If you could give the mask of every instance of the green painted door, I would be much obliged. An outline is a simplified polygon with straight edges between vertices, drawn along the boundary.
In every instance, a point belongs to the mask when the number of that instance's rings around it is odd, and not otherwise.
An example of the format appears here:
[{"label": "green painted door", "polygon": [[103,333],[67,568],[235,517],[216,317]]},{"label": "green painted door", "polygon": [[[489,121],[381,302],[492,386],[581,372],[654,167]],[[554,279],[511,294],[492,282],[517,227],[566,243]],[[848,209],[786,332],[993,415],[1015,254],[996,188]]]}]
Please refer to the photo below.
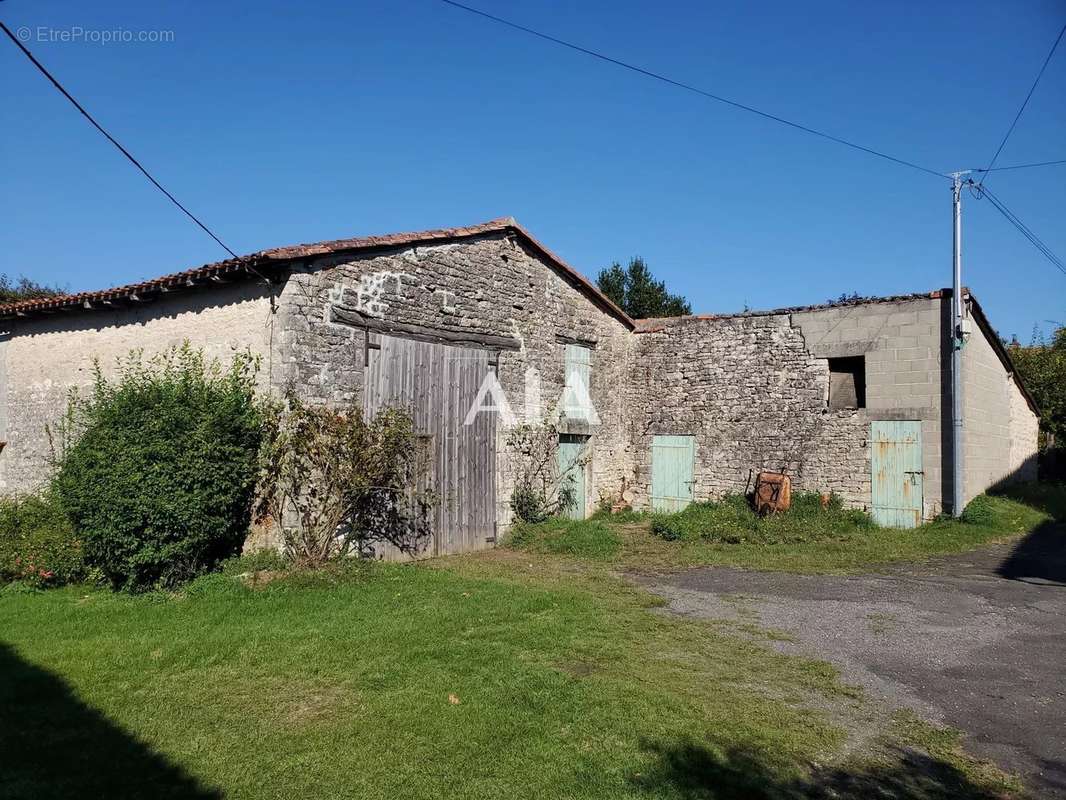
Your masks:
[{"label": "green painted door", "polygon": [[911,528],[921,524],[923,512],[923,481],[921,423],[917,421],[873,421],[871,425],[870,445],[871,449],[872,515],[875,522],[884,527]]},{"label": "green painted door", "polygon": [[558,470],[562,484],[573,486],[576,503],[564,512],[572,519],[584,519],[586,507],[585,448],[588,437],[574,434],[560,434],[558,446]]},{"label": "green painted door", "polygon": [[685,508],[693,500],[695,442],[692,436],[660,436],[653,437],[652,450],[652,481],[651,502],[654,510],[672,512]]}]

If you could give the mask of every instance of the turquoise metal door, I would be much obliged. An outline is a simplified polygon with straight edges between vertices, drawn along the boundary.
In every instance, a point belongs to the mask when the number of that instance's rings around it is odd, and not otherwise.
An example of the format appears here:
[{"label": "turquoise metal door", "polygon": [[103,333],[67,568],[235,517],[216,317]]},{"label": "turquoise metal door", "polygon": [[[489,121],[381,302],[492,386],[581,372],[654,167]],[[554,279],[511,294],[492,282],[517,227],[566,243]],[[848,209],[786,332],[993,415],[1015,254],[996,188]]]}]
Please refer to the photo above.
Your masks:
[{"label": "turquoise metal door", "polygon": [[686,507],[693,500],[695,442],[693,436],[654,436],[652,447],[652,482],[651,501],[653,510],[671,512],[678,511]]},{"label": "turquoise metal door", "polygon": [[566,516],[575,519],[584,519],[586,507],[585,448],[588,437],[571,434],[560,434],[558,446],[558,468],[561,484],[570,486],[574,489],[575,503],[565,511]]},{"label": "turquoise metal door", "polygon": [[871,500],[873,520],[882,527],[911,528],[921,524],[923,512],[923,483],[921,423],[917,421],[873,421],[871,425],[871,454],[872,495]]}]

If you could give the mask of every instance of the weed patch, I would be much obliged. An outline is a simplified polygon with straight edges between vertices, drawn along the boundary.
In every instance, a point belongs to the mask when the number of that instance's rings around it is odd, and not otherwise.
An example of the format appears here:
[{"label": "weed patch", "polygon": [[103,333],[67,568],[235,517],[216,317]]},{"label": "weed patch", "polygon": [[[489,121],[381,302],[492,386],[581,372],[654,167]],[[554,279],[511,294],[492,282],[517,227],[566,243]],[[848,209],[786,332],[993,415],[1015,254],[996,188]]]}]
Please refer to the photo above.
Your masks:
[{"label": "weed patch", "polygon": [[729,495],[716,502],[693,503],[679,513],[654,515],[650,527],[655,534],[668,541],[704,541],[731,544],[754,543],[770,545],[788,543],[798,543],[836,539],[862,531],[868,531],[874,527],[870,517],[862,511],[844,508],[839,498],[833,495],[825,507],[817,493],[797,493],[788,511],[764,517],[756,515],[743,495]]},{"label": "weed patch", "polygon": [[557,517],[538,524],[523,523],[515,526],[508,536],[507,543],[512,548],[531,552],[563,555],[592,560],[609,560],[617,555],[621,546],[621,539],[612,527],[601,519],[595,519],[575,521]]}]

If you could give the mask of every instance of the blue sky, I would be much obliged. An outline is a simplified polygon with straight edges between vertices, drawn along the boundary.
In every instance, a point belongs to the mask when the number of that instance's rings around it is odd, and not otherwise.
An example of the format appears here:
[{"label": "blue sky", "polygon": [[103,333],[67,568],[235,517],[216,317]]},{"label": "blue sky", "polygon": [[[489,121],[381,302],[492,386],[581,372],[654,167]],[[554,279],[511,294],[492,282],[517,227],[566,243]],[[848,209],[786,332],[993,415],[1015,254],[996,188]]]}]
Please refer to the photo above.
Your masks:
[{"label": "blue sky", "polygon": [[[858,153],[551,45],[431,0],[340,3],[94,3],[5,0],[0,16],[10,28],[30,27],[32,51],[97,118],[238,254],[296,242],[472,223],[510,214],[590,278],[604,265],[638,254],[698,311],[720,312],[818,302],[841,293],[890,294],[931,289],[950,283],[950,193],[948,182]],[[940,170],[987,165],[1066,17],[1062,0],[984,2],[802,3],[566,2],[469,0],[470,4],[788,118]],[[155,190],[5,40],[0,42],[0,87],[3,97],[0,270],[81,290],[134,281],[220,259],[226,254]],[[965,196],[964,275],[1000,332],[1028,340],[1034,324],[1066,319],[1066,279],[985,202]],[[999,165],[1066,158],[1066,52],[1059,49],[1001,157]],[[988,185],[1062,257],[1066,258],[1066,166],[996,173]],[[174,31],[169,43],[39,42],[36,30],[73,28]]]}]

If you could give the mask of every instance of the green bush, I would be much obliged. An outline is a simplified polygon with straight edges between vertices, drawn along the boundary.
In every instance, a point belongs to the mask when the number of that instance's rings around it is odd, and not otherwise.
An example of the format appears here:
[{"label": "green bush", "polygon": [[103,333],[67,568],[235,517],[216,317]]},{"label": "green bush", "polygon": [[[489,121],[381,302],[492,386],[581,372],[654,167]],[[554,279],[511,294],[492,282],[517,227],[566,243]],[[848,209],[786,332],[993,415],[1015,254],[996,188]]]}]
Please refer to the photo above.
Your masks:
[{"label": "green bush", "polygon": [[962,521],[969,524],[987,526],[991,527],[996,524],[998,515],[996,505],[996,499],[986,495],[979,495],[966,505],[961,516]]},{"label": "green bush", "polygon": [[839,538],[874,527],[872,520],[862,511],[844,508],[839,497],[831,496],[827,507],[823,508],[818,493],[798,493],[793,495],[791,508],[785,512],[760,518],[743,495],[727,495],[719,501],[695,503],[678,513],[653,515],[652,531],[661,538],[672,541],[708,541],[732,544],[748,543],[771,544],[806,542]]},{"label": "green bush", "polygon": [[[516,479],[509,506],[519,522],[538,524],[576,507],[577,497],[573,476],[562,478],[558,473],[558,453],[559,431],[556,423],[550,417],[541,423],[519,425],[509,430],[506,442],[507,456]],[[572,468],[583,469],[588,460],[586,455],[573,463]]]},{"label": "green bush", "polygon": [[56,497],[52,492],[39,495],[0,499],[0,581],[21,581],[36,587],[60,585],[81,580],[85,577],[85,566],[82,547]]},{"label": "green bush", "polygon": [[257,460],[262,432],[262,415],[253,395],[254,362],[249,355],[237,355],[228,370],[185,344],[143,363],[139,351],[120,361],[116,378],[105,379],[97,366],[94,385],[87,398],[72,397],[62,433],[55,485],[75,529],[84,542],[86,564],[98,568],[114,587],[137,591],[175,586],[208,570],[239,551],[246,534],[257,475]]},{"label": "green bush", "polygon": [[424,440],[416,435],[410,413],[399,408],[385,408],[368,418],[360,408],[338,408],[308,405],[290,393],[284,403],[266,408],[257,509],[260,520],[271,520],[283,537],[286,556],[301,567],[316,565],[354,553],[372,558],[385,543],[407,554],[420,554],[431,541],[433,511],[439,497],[425,486],[431,455]]}]

